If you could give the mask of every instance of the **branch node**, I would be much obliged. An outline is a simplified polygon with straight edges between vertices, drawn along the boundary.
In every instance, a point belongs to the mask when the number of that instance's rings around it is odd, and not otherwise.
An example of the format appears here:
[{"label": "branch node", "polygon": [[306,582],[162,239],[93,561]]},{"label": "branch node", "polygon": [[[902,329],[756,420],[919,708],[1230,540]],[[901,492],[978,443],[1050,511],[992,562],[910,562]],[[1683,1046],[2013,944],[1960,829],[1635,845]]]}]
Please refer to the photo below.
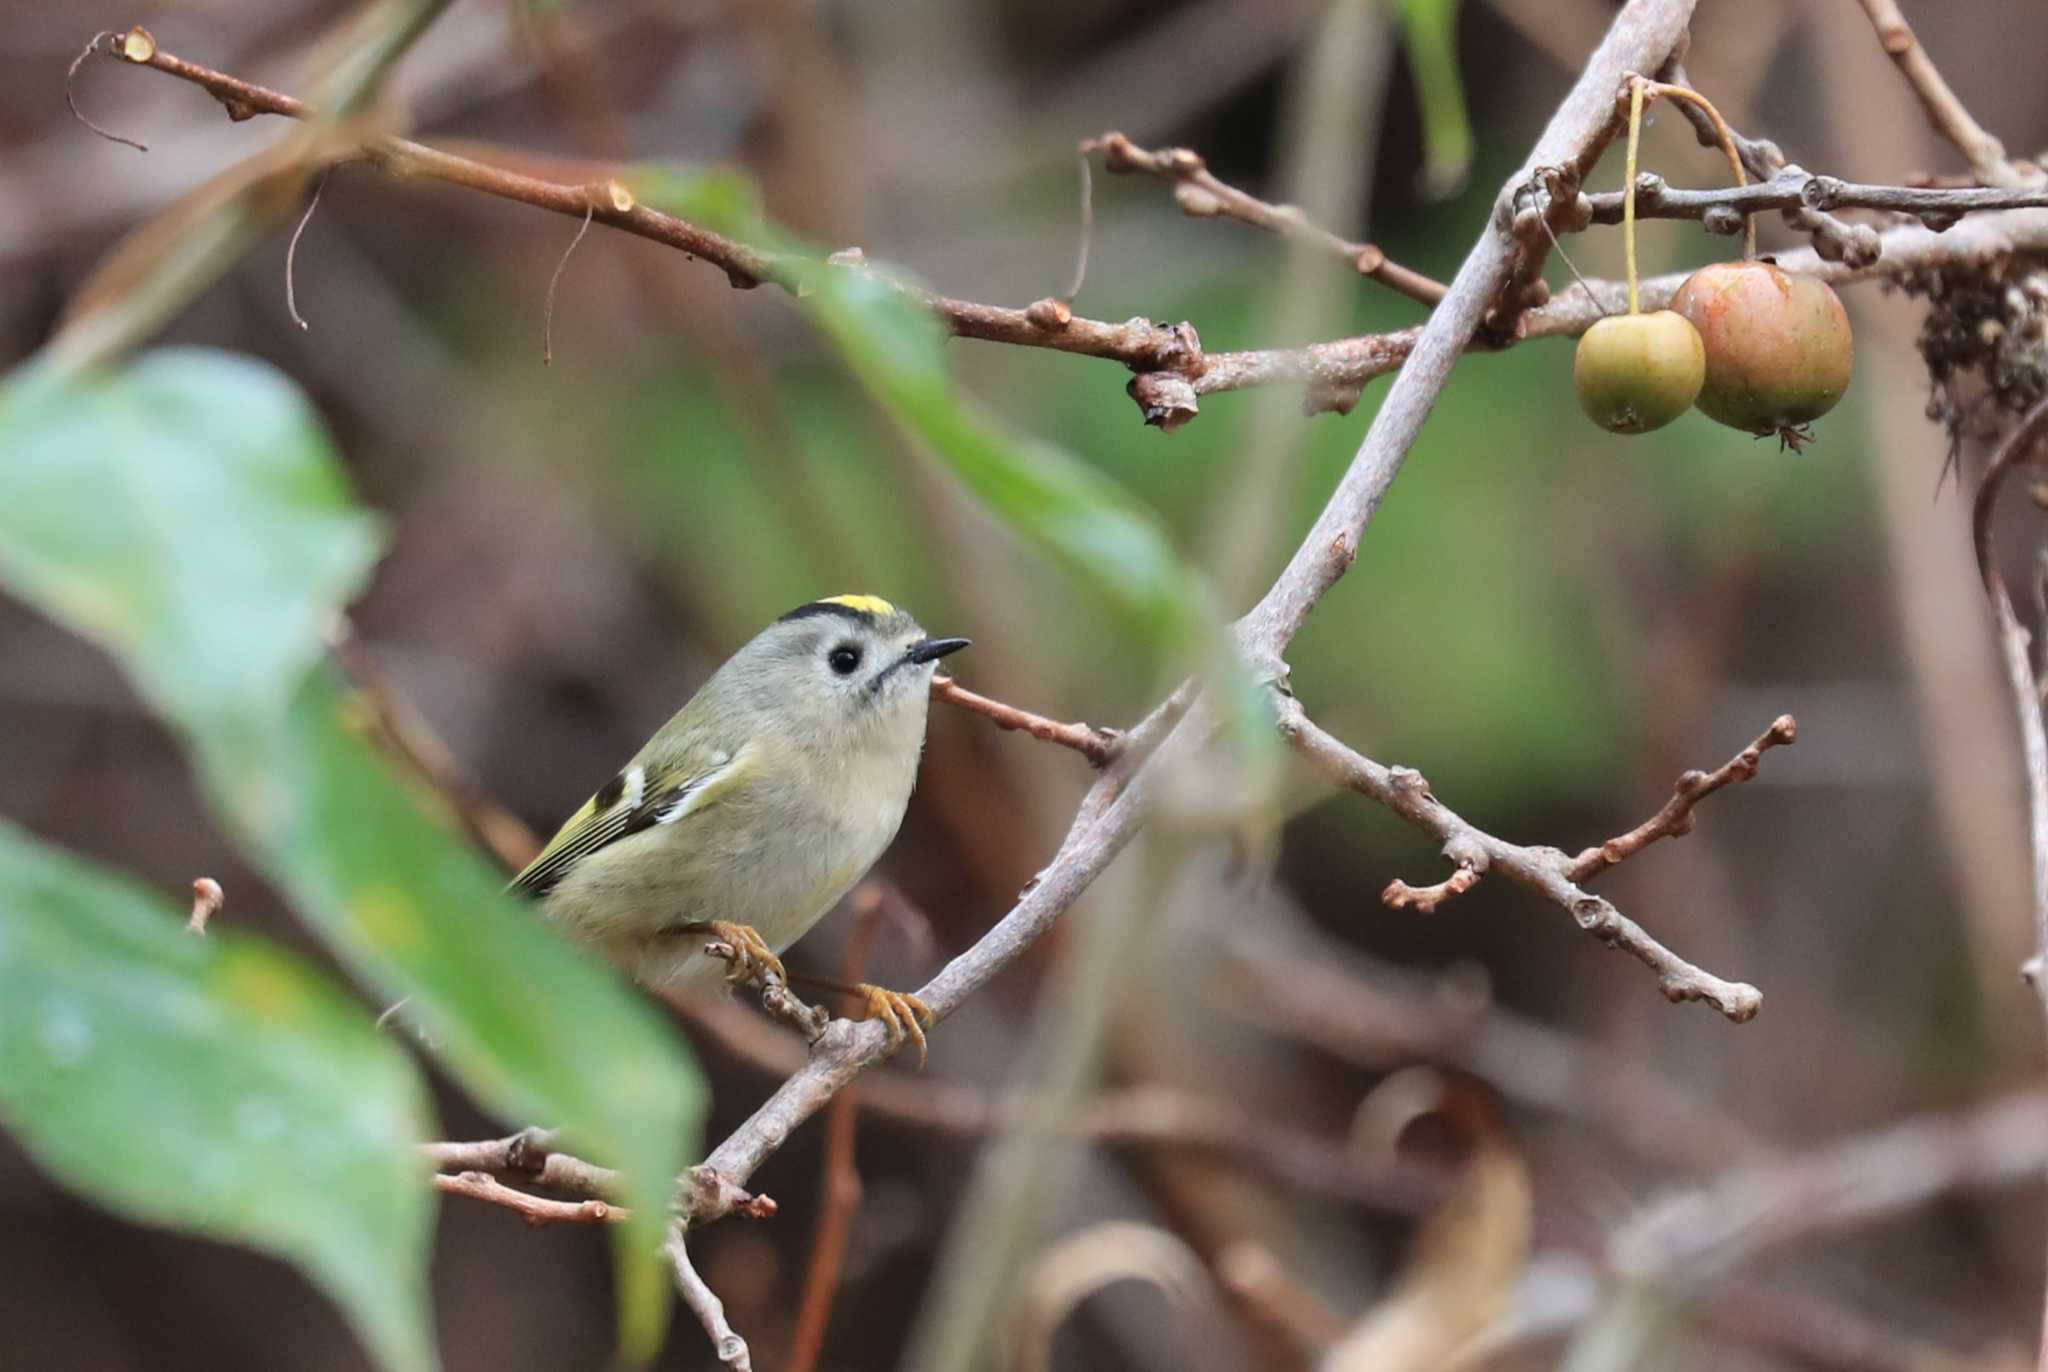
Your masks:
[{"label": "branch node", "polygon": [[1127,393],[1139,405],[1145,424],[1170,434],[1200,413],[1197,393],[1188,377],[1176,371],[1145,371],[1135,375],[1127,385]]},{"label": "branch node", "polygon": [[1050,296],[1032,303],[1025,311],[1027,319],[1035,327],[1051,332],[1064,331],[1071,323],[1073,317],[1071,307],[1062,300]]},{"label": "branch node", "polygon": [[192,882],[192,900],[186,930],[196,936],[205,936],[210,919],[220,911],[224,902],[224,892],[219,883],[210,877],[199,877]]}]

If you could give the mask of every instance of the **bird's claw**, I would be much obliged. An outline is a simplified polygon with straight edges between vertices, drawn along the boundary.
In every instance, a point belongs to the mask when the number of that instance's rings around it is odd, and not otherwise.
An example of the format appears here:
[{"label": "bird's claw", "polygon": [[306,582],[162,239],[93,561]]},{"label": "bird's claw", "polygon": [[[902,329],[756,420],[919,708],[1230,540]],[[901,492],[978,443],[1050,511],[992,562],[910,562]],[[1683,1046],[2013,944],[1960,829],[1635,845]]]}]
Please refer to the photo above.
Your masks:
[{"label": "bird's claw", "polygon": [[765,984],[770,980],[787,986],[788,976],[779,957],[753,927],[726,921],[705,921],[701,928],[715,941],[725,945],[728,966],[724,977],[732,985]]},{"label": "bird's claw", "polygon": [[908,1040],[916,1046],[920,1071],[925,1066],[928,1055],[927,1027],[935,1023],[935,1017],[925,1002],[914,994],[894,991],[868,983],[861,983],[852,989],[863,1000],[867,1018],[881,1022],[888,1031],[892,1054]]}]

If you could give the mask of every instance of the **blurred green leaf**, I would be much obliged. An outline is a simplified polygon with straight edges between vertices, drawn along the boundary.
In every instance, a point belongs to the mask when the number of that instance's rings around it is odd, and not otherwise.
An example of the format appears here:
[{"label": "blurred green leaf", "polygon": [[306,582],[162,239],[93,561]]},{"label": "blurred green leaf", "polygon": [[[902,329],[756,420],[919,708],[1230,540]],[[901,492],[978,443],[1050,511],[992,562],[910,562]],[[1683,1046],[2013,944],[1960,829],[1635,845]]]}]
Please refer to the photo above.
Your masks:
[{"label": "blurred green leaf", "polygon": [[355,1007],[309,968],[262,941],[216,931],[201,941],[181,930],[182,915],[163,900],[0,826],[0,1117],[41,1165],[68,1185],[124,1213],[268,1250],[296,1264],[337,1301],[385,1367],[422,1370],[436,1364],[425,1289],[432,1200],[415,1146],[429,1127],[426,1095],[409,1059]]},{"label": "blurred green leaf", "polygon": [[0,398],[0,582],[115,652],[149,700],[184,732],[208,795],[234,835],[363,979],[388,997],[410,996],[439,1053],[480,1100],[512,1120],[560,1126],[577,1147],[627,1172],[635,1220],[619,1228],[625,1343],[635,1356],[652,1353],[668,1308],[657,1245],[673,1181],[701,1118],[702,1082],[652,1009],[502,892],[502,878],[438,826],[342,721],[342,690],[314,666],[324,626],[366,578],[380,542],[374,522],[353,504],[334,454],[303,396],[274,370],[221,353],[156,353],[120,373],[67,380],[42,370],[14,380]]},{"label": "blurred green leaf", "polygon": [[1395,0],[1402,22],[1404,38],[1416,86],[1423,126],[1424,158],[1422,177],[1425,193],[1434,200],[1455,195],[1465,184],[1471,171],[1473,140],[1457,58],[1456,32],[1460,0]]}]

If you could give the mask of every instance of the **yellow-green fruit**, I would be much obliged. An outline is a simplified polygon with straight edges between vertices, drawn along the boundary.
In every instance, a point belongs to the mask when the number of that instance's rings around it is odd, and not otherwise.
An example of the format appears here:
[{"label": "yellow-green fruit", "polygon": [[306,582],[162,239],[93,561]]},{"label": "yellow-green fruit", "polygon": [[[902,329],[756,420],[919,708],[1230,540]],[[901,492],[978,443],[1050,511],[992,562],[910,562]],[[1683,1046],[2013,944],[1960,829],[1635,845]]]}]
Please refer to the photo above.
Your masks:
[{"label": "yellow-green fruit", "polygon": [[1824,415],[1839,402],[1851,382],[1853,343],[1847,314],[1832,289],[1816,277],[1789,273],[1761,260],[1709,265],[1692,274],[1675,295],[1671,306],[1694,324],[1706,348],[1706,377],[1697,402],[1703,413],[1724,424],[1759,435],[1792,430]]},{"label": "yellow-green fruit", "polygon": [[1574,379],[1580,406],[1595,423],[1615,433],[1644,433],[1664,426],[1690,408],[1700,393],[1707,366],[1701,336],[1685,318],[1669,310],[1643,314],[1609,316],[1594,323],[1580,339],[1575,356]]}]

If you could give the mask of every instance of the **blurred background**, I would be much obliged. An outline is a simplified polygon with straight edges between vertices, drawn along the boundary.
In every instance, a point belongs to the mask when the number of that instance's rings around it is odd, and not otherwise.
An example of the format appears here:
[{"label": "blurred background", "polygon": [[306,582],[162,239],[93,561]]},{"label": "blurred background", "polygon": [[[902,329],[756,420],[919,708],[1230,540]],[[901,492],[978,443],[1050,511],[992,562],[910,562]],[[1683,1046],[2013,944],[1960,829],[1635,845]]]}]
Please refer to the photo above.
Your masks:
[{"label": "blurred background", "polygon": [[[1688,417],[1644,440],[1596,432],[1572,402],[1569,345],[1542,342],[1461,365],[1360,554],[1291,651],[1295,688],[1316,719],[1374,758],[1421,768],[1446,803],[1501,836],[1577,850],[1652,813],[1683,768],[1715,766],[1788,711],[1801,733],[1750,785],[1706,802],[1698,831],[1622,866],[1596,887],[1682,954],[1766,994],[1752,1024],[1664,1003],[1650,973],[1582,936],[1561,911],[1494,880],[1427,917],[1381,907],[1382,886],[1443,875],[1432,844],[1361,801],[1299,786],[1268,883],[1201,843],[1166,837],[1137,852],[1039,948],[937,1031],[922,1092],[989,1091],[1051,1071],[1076,982],[1048,972],[1121,903],[1150,923],[1109,986],[1103,1089],[1153,1084],[1236,1105],[1358,1167],[1354,1177],[1175,1148],[1013,1144],[976,1169],[981,1134],[864,1112],[857,1156],[864,1189],[821,1366],[896,1366],[1007,1187],[1035,1202],[1002,1288],[1031,1306],[1047,1272],[1161,1273],[1135,1230],[1094,1231],[1085,1250],[1045,1246],[1111,1220],[1155,1226],[1195,1255],[1177,1307],[1138,1284],[1086,1296],[1070,1319],[1019,1315],[1059,1369],[1302,1366],[1434,1248],[1416,1218],[1439,1192],[1373,1171],[1374,1087],[1417,1063],[1472,1075],[1502,1115],[1478,1149],[1526,1164],[1534,1261],[1485,1366],[1995,1366],[2025,1354],[2040,1320],[2043,1215],[2024,1137],[2008,1181],[1775,1242],[1667,1300],[1617,1282],[1616,1234],[1719,1171],[1895,1123],[1979,1109],[2039,1080],[2040,1012],[2015,973],[2031,942],[2015,743],[1941,432],[1926,421],[1915,304],[1867,284],[1843,290],[1859,330],[1856,386],[1801,454]],[[817,595],[874,590],[976,646],[954,662],[963,684],[1057,717],[1129,725],[1157,699],[1168,669],[1088,596],[1016,545],[866,405],[783,300],[647,242],[594,230],[563,268],[543,366],[542,301],[576,224],[487,198],[340,168],[296,249],[296,328],[283,287],[287,225],[174,323],[167,337],[266,357],[312,393],[393,546],[356,618],[363,648],[481,786],[538,829],[552,828],[761,623]],[[1350,24],[1357,118],[1311,95],[1331,20],[1316,0],[458,3],[399,68],[393,89],[420,137],[482,139],[563,158],[738,163],[760,179],[770,211],[825,248],[856,245],[954,296],[1018,306],[1066,288],[1079,232],[1074,142],[1108,129],[1200,150],[1217,173],[1446,279],[1614,9],[1596,0],[1466,0],[1456,30],[1476,150],[1464,190],[1425,170],[1422,102],[1390,15]],[[122,233],[281,132],[157,74],[88,63],[76,94],[94,121],[150,143],[146,156],[93,137],[64,110],[64,69],[93,30],[146,24],[168,51],[286,89],[340,3],[15,5],[0,38],[0,345],[10,365],[38,347],[70,294]],[[113,1219],[52,1188],[0,1138],[0,1366],[46,1369],[360,1368],[364,1357],[331,1307],[282,1264]],[[1218,394],[1172,436],[1145,427],[1108,362],[956,341],[956,373],[983,406],[1111,474],[1155,508],[1234,614],[1268,583],[1350,458],[1385,382],[1350,415],[1300,418],[1295,394]],[[177,749],[98,651],[0,600],[0,814],[176,894],[203,873],[227,887],[226,920],[319,951],[209,824]],[[868,961],[874,980],[914,987],[1001,915],[1056,845],[1089,774],[1074,756],[936,709],[919,794],[881,873],[896,890]],[[1415,324],[1423,308],[1237,223],[1183,218],[1164,184],[1095,170],[1092,261],[1077,313],[1192,322],[1212,352]],[[1798,164],[1869,182],[1956,170],[1850,0],[1703,4],[1687,66],[1740,130],[1775,138]],[[604,1366],[613,1338],[602,1235],[450,1201],[435,1250],[435,1307],[450,1368]],[[784,1366],[821,1192],[822,1128],[813,1123],[756,1176],[781,1218],[711,1228],[692,1247],[763,1368]],[[2048,89],[2011,78],[2048,37],[2040,6],[1906,4],[1948,76],[2015,155],[2048,145]],[[723,1137],[777,1080],[691,1017]],[[1645,163],[1677,184],[1716,184],[1722,164],[1667,113],[1645,134]],[[1732,242],[1663,222],[1642,228],[1646,273],[1732,256]],[[1600,229],[1565,245],[1587,275],[1620,275],[1620,237]],[[798,970],[837,967],[851,921],[835,918],[796,950]],[[448,1138],[512,1128],[442,1090]],[[1443,1128],[1405,1145],[1444,1178],[1459,1135]],[[713,1365],[684,1315],[662,1366]]]}]

